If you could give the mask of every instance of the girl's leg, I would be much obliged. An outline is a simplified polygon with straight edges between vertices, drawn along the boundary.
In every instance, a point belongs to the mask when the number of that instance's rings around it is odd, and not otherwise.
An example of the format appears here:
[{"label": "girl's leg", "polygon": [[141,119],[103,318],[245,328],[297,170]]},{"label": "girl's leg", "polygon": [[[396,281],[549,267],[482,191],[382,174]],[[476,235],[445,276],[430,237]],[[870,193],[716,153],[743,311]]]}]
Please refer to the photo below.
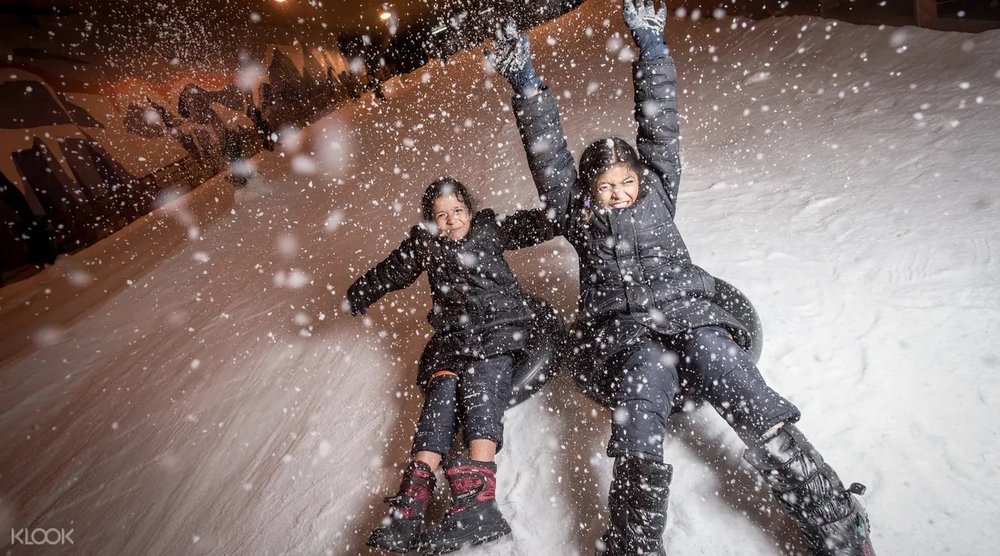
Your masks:
[{"label": "girl's leg", "polygon": [[472,460],[491,462],[503,444],[503,417],[510,398],[514,360],[511,355],[505,354],[477,361],[463,372],[458,395],[461,419],[463,425],[466,443],[470,450],[470,456]]},{"label": "girl's leg", "polygon": [[616,406],[613,415],[611,439],[608,448],[608,456],[616,457],[609,497],[610,526],[599,543],[598,552],[608,554],[663,554],[663,536],[672,470],[670,465],[663,463],[663,446],[667,422],[678,385],[675,354],[658,338],[646,338],[627,353],[608,362],[615,379],[612,386]]},{"label": "girl's leg", "polygon": [[387,519],[383,520],[383,524],[372,532],[368,541],[368,545],[395,552],[406,552],[417,548],[423,532],[424,519],[436,482],[434,471],[440,463],[442,454],[448,452],[456,430],[456,408],[458,385],[458,376],[450,371],[435,373],[428,385],[423,409],[419,421],[412,451],[414,456],[404,473],[397,495],[385,499],[390,506]]},{"label": "girl's leg", "polygon": [[874,556],[869,537],[867,516],[852,493],[864,492],[860,485],[846,489],[838,476],[794,424],[800,416],[797,408],[768,386],[748,355],[736,344],[725,330],[717,327],[703,327],[692,331],[677,341],[681,357],[681,374],[690,380],[723,417],[727,419],[748,446],[745,459],[762,474],[776,498],[797,521],[813,551],[821,556]]},{"label": "girl's leg", "polygon": [[450,370],[442,370],[433,374],[429,382],[423,408],[417,426],[412,452],[415,460],[425,463],[434,471],[439,467],[443,455],[449,452],[457,430],[458,418],[458,396],[460,379],[457,374]]},{"label": "girl's leg", "polygon": [[446,474],[452,494],[452,506],[440,526],[428,535],[428,543],[424,548],[428,553],[438,554],[450,552],[464,546],[489,542],[510,533],[510,527],[502,515],[496,502],[496,465],[493,461],[497,451],[502,445],[502,420],[511,392],[511,379],[514,361],[510,355],[502,355],[476,362],[462,372],[458,392],[459,410],[470,457],[453,459],[446,465]]},{"label": "girl's leg", "polygon": [[704,397],[730,424],[745,442],[754,442],[781,424],[798,421],[800,414],[798,408],[767,385],[760,372],[748,354],[735,342],[727,331],[720,327],[711,326],[697,328],[675,338],[673,343],[679,354],[679,369],[682,379],[692,384],[695,393]]},{"label": "girl's leg", "polygon": [[614,376],[611,386],[615,403],[612,422],[612,432],[607,452],[610,457],[628,456],[659,462],[663,462],[663,446],[666,430],[666,424],[678,388],[677,355],[657,338],[646,338],[628,352],[612,359],[608,364]]},{"label": "girl's leg", "polygon": [[491,440],[485,439],[474,439],[469,442],[469,455],[472,460],[486,462],[492,462],[495,458],[497,450],[497,444]]},{"label": "girl's leg", "polygon": [[424,450],[416,453],[413,459],[419,462],[425,463],[432,471],[436,471],[440,465],[442,458],[442,454],[437,452]]}]

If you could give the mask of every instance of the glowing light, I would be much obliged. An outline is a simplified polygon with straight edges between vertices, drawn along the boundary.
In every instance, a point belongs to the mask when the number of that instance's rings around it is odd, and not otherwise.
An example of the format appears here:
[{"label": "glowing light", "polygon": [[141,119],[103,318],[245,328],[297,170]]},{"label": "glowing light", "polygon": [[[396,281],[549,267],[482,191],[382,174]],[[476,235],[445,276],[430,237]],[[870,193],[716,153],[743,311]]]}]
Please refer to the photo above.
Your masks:
[{"label": "glowing light", "polygon": [[380,20],[385,21],[390,20],[388,19],[392,18],[392,14],[389,11],[385,11],[380,14]]}]

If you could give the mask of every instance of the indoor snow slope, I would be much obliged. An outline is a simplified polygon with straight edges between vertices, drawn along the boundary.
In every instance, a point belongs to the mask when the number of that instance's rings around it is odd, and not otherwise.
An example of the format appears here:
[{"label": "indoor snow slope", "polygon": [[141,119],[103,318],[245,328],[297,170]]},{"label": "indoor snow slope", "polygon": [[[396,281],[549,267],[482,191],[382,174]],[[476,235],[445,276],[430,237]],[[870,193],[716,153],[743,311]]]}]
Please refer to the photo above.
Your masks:
[{"label": "indoor snow slope", "polygon": [[[0,290],[0,528],[72,528],[74,544],[47,551],[92,554],[358,554],[398,482],[422,398],[413,383],[418,355],[429,334],[427,282],[386,296],[364,319],[342,314],[341,301],[349,282],[395,247],[418,217],[419,194],[432,179],[448,173],[471,185],[482,205],[505,212],[537,203],[510,110],[507,84],[483,68],[481,55],[471,50],[387,84],[387,102],[351,105],[300,132],[284,134],[282,152],[257,159],[259,175],[243,190],[215,180],[39,275]],[[696,263],[747,292],[761,314],[767,340],[760,365],[770,384],[800,406],[803,429],[846,481],[865,482],[876,550],[883,555],[996,554],[1000,444],[992,410],[1000,404],[1000,252],[1000,141],[1000,31],[975,35],[852,25],[814,18],[702,21],[673,17],[666,34],[678,67],[685,167],[677,219]],[[498,555],[590,554],[604,527],[611,462],[604,454],[611,416],[562,379],[508,414],[505,447],[499,456],[499,502],[514,530],[506,539],[467,553]],[[670,554],[741,555],[795,554],[805,550],[796,532],[741,458],[739,440],[709,407],[676,416],[665,456],[675,469],[666,540]],[[531,32],[537,67],[560,97],[570,146],[578,155],[589,141],[612,134],[634,139],[629,42],[615,2],[594,1]],[[576,295],[576,258],[560,239],[513,255],[513,266],[529,290],[549,298],[571,317]],[[14,545],[13,554],[46,552]]]}]

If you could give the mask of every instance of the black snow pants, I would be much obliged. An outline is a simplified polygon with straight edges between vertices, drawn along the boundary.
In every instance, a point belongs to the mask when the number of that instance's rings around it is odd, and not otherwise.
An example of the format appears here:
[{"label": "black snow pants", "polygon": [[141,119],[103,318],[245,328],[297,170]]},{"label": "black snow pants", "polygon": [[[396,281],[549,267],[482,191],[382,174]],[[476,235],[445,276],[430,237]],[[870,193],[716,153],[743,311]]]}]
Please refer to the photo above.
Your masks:
[{"label": "black snow pants", "polygon": [[456,374],[439,374],[431,379],[426,389],[426,396],[422,412],[419,420],[412,450],[413,455],[420,451],[429,451],[444,455],[450,452],[454,438],[459,428],[463,429],[466,444],[476,439],[485,439],[495,442],[499,453],[503,440],[503,415],[511,395],[514,358],[509,353],[482,359],[469,360],[469,365],[462,369],[447,369]]},{"label": "black snow pants", "polygon": [[800,416],[799,410],[767,385],[751,358],[722,327],[707,326],[693,329],[679,335],[667,336],[651,333],[607,362],[616,377],[611,386],[615,403],[608,455],[614,457],[626,455],[662,462],[665,434],[674,399],[681,385],[692,394],[709,402],[743,438],[757,438],[779,422],[796,422]]}]

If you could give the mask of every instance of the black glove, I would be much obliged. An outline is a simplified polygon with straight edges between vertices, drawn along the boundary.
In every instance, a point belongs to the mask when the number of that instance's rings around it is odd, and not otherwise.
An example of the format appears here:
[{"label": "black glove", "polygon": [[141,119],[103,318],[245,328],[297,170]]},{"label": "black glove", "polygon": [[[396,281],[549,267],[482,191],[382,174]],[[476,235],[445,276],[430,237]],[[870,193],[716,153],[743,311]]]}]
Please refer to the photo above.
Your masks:
[{"label": "black glove", "polygon": [[664,28],[667,17],[667,7],[664,1],[658,11],[655,7],[654,0],[633,0],[623,0],[623,17],[629,29],[635,43],[639,47],[641,60],[648,60],[663,58],[667,55],[667,49],[663,39]]},{"label": "black glove", "polygon": [[350,311],[352,315],[365,314],[367,309],[371,305],[370,296],[366,293],[362,278],[352,284],[349,288],[346,297],[349,305]]},{"label": "black glove", "polygon": [[514,22],[508,20],[504,26],[498,29],[493,42],[493,50],[486,49],[484,52],[492,66],[507,80],[517,95],[528,96],[542,87],[541,77],[537,76],[532,64],[532,56],[529,39],[526,33],[519,32]]}]

